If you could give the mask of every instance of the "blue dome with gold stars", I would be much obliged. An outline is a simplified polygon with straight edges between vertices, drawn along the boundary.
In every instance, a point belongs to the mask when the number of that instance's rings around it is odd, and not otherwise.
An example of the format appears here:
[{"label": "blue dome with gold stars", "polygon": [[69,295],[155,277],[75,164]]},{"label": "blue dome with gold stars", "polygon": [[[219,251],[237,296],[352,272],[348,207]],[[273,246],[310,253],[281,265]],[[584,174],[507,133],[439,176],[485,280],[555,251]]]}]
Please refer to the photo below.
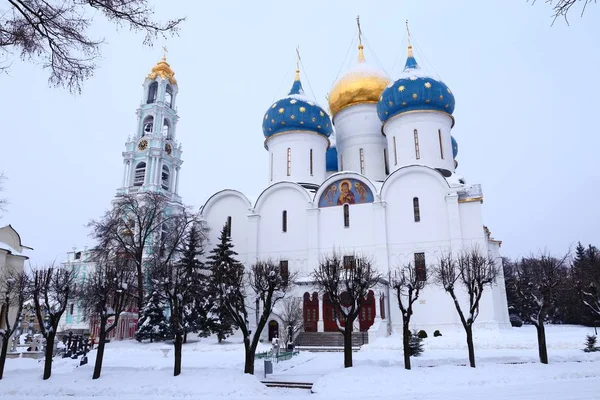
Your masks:
[{"label": "blue dome with gold stars", "polygon": [[457,158],[456,157],[458,153],[458,146],[457,142],[453,136],[451,136],[452,150],[453,154],[453,158]]},{"label": "blue dome with gold stars", "polygon": [[332,132],[332,124],[329,115],[316,103],[304,95],[299,75],[299,70],[297,70],[295,79],[292,87],[287,97],[277,101],[267,110],[263,119],[263,133],[267,139],[274,135],[291,131],[309,131],[318,133],[326,137],[330,136]]},{"label": "blue dome with gold stars", "polygon": [[450,89],[441,81],[424,74],[418,65],[412,53],[412,46],[409,46],[408,57],[401,77],[384,90],[378,102],[377,109],[380,120],[385,123],[388,119],[406,112],[415,111],[437,111],[444,112],[451,115],[455,107],[455,99]]}]

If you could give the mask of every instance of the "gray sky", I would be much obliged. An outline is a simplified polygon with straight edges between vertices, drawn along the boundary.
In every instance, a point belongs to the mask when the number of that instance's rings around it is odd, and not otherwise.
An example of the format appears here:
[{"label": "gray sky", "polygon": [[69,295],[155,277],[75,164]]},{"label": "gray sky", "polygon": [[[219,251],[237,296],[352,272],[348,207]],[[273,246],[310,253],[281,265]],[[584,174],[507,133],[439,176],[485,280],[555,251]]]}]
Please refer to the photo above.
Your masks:
[{"label": "gray sky", "polygon": [[92,33],[107,40],[96,76],[85,83],[82,96],[47,87],[48,72],[35,65],[15,61],[9,75],[0,75],[2,121],[0,170],[8,177],[3,194],[11,201],[0,223],[11,224],[20,232],[24,243],[35,248],[30,254],[34,266],[60,259],[74,246],[91,245],[85,223],[106,211],[122,178],[122,153],[126,138],[136,131],[136,111],[141,101],[143,79],[162,55],[160,46],[168,45],[168,59],[178,79],[178,139],[184,147],[180,192],[185,203],[199,208],[213,192],[230,187],[256,197],[267,183],[268,160],[261,131],[262,116],[274,99],[287,93],[293,78],[296,45],[301,47],[304,89],[324,107],[325,97],[339,73],[349,66],[356,56],[356,14],[360,14],[366,41],[367,61],[377,66],[374,55],[393,78],[401,71],[406,55],[405,19],[409,19],[418,62],[441,77],[457,97],[453,134],[459,143],[459,170],[470,183],[482,183],[484,194],[484,220],[495,238],[503,240],[502,253],[513,258],[544,248],[562,254],[579,241],[600,245],[600,179],[598,110],[600,103],[600,27],[597,23],[600,10],[592,4],[582,19],[575,10],[568,27],[561,19],[551,28],[551,8],[540,0],[533,6],[524,0],[450,1],[245,1],[197,2],[176,0],[157,2],[156,15],[162,19],[187,15],[179,37],[157,42],[153,49],[142,46],[142,36],[115,28],[99,17]]}]

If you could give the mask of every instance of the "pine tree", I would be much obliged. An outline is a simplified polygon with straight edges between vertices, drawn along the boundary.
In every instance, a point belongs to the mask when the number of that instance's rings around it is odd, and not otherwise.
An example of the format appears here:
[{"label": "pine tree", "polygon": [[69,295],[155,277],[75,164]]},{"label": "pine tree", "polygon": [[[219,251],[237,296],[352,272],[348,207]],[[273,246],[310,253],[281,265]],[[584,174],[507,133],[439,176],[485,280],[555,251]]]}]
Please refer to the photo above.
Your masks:
[{"label": "pine tree", "polygon": [[409,343],[410,355],[412,357],[416,357],[422,354],[423,350],[424,351],[422,342],[423,338],[419,336],[418,332],[415,329],[409,339]]},{"label": "pine tree", "polygon": [[209,278],[209,270],[199,259],[204,253],[203,243],[204,237],[204,233],[199,226],[193,225],[185,239],[181,251],[180,269],[183,276],[182,281],[186,282],[192,288],[188,292],[190,297],[184,309],[184,317],[185,337],[184,342],[187,341],[187,334],[192,332],[204,337],[210,335],[210,328],[212,324],[212,319],[208,312],[212,306],[212,300],[208,290]]},{"label": "pine tree", "polygon": [[224,305],[227,300],[227,293],[223,292],[222,287],[227,286],[226,283],[232,280],[231,273],[243,267],[241,263],[235,259],[236,253],[233,249],[233,245],[229,236],[229,226],[226,224],[221,231],[219,239],[219,244],[211,251],[211,255],[208,257],[210,270],[211,270],[209,291],[211,296],[214,300],[213,314],[214,318],[211,325],[212,332],[217,335],[219,343],[224,339],[231,335],[237,327],[234,321]]},{"label": "pine tree", "polygon": [[151,343],[155,340],[160,341],[169,339],[173,336],[168,322],[164,312],[164,307],[161,302],[159,294],[153,289],[149,294],[145,296],[144,306],[141,313],[141,316],[138,322],[138,328],[135,334],[136,340],[141,341],[149,339]]},{"label": "pine tree", "polygon": [[594,335],[587,335],[586,338],[586,347],[584,348],[584,352],[593,352],[600,351],[600,347],[596,346],[597,341],[597,337]]}]

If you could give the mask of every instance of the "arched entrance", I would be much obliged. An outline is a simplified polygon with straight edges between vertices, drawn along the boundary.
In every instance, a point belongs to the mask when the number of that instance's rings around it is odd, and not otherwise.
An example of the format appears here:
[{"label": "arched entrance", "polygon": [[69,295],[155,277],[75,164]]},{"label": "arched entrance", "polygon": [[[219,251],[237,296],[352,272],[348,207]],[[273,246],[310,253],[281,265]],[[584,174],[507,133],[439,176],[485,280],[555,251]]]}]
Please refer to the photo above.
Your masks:
[{"label": "arched entrance", "polygon": [[359,323],[360,331],[363,332],[367,331],[374,323],[376,309],[374,292],[370,290],[366,298],[361,301],[361,310],[359,316]]},{"label": "arched entrance", "polygon": [[279,337],[279,325],[277,321],[273,320],[270,320],[268,326],[268,337],[269,343],[275,337]]},{"label": "arched entrance", "polygon": [[319,304],[318,293],[314,292],[311,296],[307,291],[303,298],[303,310],[304,332],[317,332],[317,325],[319,317]]}]

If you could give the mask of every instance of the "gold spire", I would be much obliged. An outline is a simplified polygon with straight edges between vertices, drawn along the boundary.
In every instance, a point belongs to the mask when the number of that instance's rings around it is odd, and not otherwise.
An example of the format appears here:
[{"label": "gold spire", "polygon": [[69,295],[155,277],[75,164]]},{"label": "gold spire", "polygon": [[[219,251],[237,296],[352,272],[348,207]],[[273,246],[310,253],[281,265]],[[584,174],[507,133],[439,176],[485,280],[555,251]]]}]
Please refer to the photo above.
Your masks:
[{"label": "gold spire", "polygon": [[358,37],[359,42],[358,49],[359,50],[358,55],[358,63],[365,62],[364,51],[363,52],[364,47],[362,43],[362,32],[360,24],[360,16],[357,16]]},{"label": "gold spire", "polygon": [[413,51],[411,41],[411,37],[408,22],[408,20],[406,20],[406,26],[408,41],[408,58],[413,57]]},{"label": "gold spire", "polygon": [[300,65],[301,59],[299,51],[299,46],[297,46],[296,50],[297,56],[296,68],[295,79],[293,80],[297,81],[300,81]]},{"label": "gold spire", "polygon": [[166,60],[166,56],[168,51],[166,47],[167,46],[163,46],[163,56],[161,60],[153,67],[150,73],[146,78],[154,80],[158,77],[160,77],[164,79],[168,79],[171,84],[178,84],[174,76],[175,74]]}]

